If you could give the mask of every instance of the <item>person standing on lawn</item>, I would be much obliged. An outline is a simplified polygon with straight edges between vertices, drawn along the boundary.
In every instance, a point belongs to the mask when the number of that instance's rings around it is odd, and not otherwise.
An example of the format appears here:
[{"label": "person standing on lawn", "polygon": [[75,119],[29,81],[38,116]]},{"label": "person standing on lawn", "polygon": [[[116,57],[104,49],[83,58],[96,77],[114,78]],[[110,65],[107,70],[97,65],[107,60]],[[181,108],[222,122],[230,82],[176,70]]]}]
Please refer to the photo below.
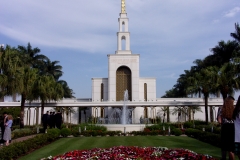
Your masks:
[{"label": "person standing on lawn", "polygon": [[233,112],[234,125],[235,131],[235,146],[234,153],[239,156],[238,157],[240,160],[240,97],[239,95],[235,108]]},{"label": "person standing on lawn", "polygon": [[220,108],[218,115],[218,121],[221,125],[221,153],[222,159],[220,160],[226,160],[227,153],[228,151],[229,156],[229,160],[234,160],[234,122],[233,118],[234,102],[235,99],[231,96],[228,96],[224,101],[222,108]]},{"label": "person standing on lawn", "polygon": [[11,130],[13,122],[13,118],[12,115],[8,115],[7,118],[8,119],[5,124],[5,127],[3,139],[6,141],[6,146],[8,146],[11,139]]},{"label": "person standing on lawn", "polygon": [[4,111],[3,115],[0,120],[1,122],[0,121],[1,127],[1,144],[3,144],[5,142],[3,138],[4,133],[5,129],[5,124],[8,119],[7,118],[7,113],[5,112]]},{"label": "person standing on lawn", "polygon": [[55,128],[55,112],[50,112],[50,122],[49,123],[50,129],[53,128]]},{"label": "person standing on lawn", "polygon": [[55,119],[56,127],[59,129],[61,129],[62,121],[63,121],[62,116],[62,114],[59,110],[55,115]]},{"label": "person standing on lawn", "polygon": [[44,128],[44,133],[46,133],[46,130],[49,123],[50,116],[49,115],[49,111],[48,111],[44,114],[43,114],[42,118],[43,130]]}]

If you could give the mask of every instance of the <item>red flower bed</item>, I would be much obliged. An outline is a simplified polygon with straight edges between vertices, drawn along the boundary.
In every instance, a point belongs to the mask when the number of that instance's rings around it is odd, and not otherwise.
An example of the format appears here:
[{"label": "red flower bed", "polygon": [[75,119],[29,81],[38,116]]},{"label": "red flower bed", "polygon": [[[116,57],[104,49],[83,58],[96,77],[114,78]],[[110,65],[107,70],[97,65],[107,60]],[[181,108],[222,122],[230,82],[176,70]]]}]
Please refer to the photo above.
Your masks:
[{"label": "red flower bed", "polygon": [[43,160],[51,159],[52,160],[215,160],[217,159],[210,157],[212,156],[198,154],[192,151],[184,149],[169,149],[161,147],[133,147],[117,146],[119,147],[114,147],[106,149],[97,148],[89,150],[77,150],[65,153],[66,154],[55,156],[57,157],[50,157],[42,159]]}]

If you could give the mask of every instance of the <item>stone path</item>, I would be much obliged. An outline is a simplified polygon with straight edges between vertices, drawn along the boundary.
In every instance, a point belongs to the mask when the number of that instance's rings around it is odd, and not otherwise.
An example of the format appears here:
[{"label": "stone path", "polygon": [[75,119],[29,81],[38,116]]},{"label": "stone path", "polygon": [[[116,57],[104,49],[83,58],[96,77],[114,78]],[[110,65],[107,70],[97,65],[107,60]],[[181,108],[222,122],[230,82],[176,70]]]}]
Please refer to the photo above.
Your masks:
[{"label": "stone path", "polygon": [[[17,138],[15,139],[13,139],[11,143],[19,142],[32,138],[36,136],[37,134],[33,135]],[[1,145],[0,148],[4,146],[5,145]]]}]

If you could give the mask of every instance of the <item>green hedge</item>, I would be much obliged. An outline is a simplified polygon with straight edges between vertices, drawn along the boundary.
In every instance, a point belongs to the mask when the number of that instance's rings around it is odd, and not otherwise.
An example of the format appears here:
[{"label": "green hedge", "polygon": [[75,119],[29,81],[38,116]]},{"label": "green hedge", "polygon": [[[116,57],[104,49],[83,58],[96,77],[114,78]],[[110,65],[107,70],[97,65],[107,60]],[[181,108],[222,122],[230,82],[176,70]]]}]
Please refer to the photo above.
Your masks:
[{"label": "green hedge", "polygon": [[48,133],[47,134],[43,134],[37,135],[33,138],[20,142],[16,142],[11,144],[11,145],[3,147],[4,148],[0,149],[0,160],[8,160],[17,159],[17,158],[26,154],[47,144],[59,138],[60,132],[56,130],[59,130],[57,129],[48,129]]},{"label": "green hedge", "polygon": [[41,135],[37,135],[36,137],[20,142],[16,142],[6,147],[4,147],[1,149],[0,150],[0,160],[8,160],[17,159],[17,158],[26,154],[29,153],[29,152],[39,148],[46,144],[47,144],[52,141],[57,139],[58,137],[53,138],[52,135],[47,134],[43,134]]},{"label": "green hedge", "polygon": [[68,128],[63,128],[60,130],[60,135],[61,133],[62,137],[67,137],[71,135],[72,133],[70,129]]},{"label": "green hedge", "polygon": [[191,129],[186,129],[185,134],[190,137],[192,137],[204,142],[208,143],[217,147],[220,147],[221,140],[220,139],[220,134],[217,134],[209,132],[203,131],[196,129],[189,128]]}]

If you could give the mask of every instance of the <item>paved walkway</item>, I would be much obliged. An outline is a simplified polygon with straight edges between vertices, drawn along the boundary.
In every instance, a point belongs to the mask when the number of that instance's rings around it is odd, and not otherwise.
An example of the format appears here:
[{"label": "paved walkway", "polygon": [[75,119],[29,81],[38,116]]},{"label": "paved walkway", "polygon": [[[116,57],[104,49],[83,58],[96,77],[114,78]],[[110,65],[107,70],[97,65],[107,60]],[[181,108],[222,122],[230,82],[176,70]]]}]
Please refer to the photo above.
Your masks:
[{"label": "paved walkway", "polygon": [[[32,138],[36,136],[37,134],[33,135],[27,136],[24,137],[20,137],[15,139],[13,139],[11,143],[19,142]],[[0,148],[4,146],[4,145],[1,144]]]}]

